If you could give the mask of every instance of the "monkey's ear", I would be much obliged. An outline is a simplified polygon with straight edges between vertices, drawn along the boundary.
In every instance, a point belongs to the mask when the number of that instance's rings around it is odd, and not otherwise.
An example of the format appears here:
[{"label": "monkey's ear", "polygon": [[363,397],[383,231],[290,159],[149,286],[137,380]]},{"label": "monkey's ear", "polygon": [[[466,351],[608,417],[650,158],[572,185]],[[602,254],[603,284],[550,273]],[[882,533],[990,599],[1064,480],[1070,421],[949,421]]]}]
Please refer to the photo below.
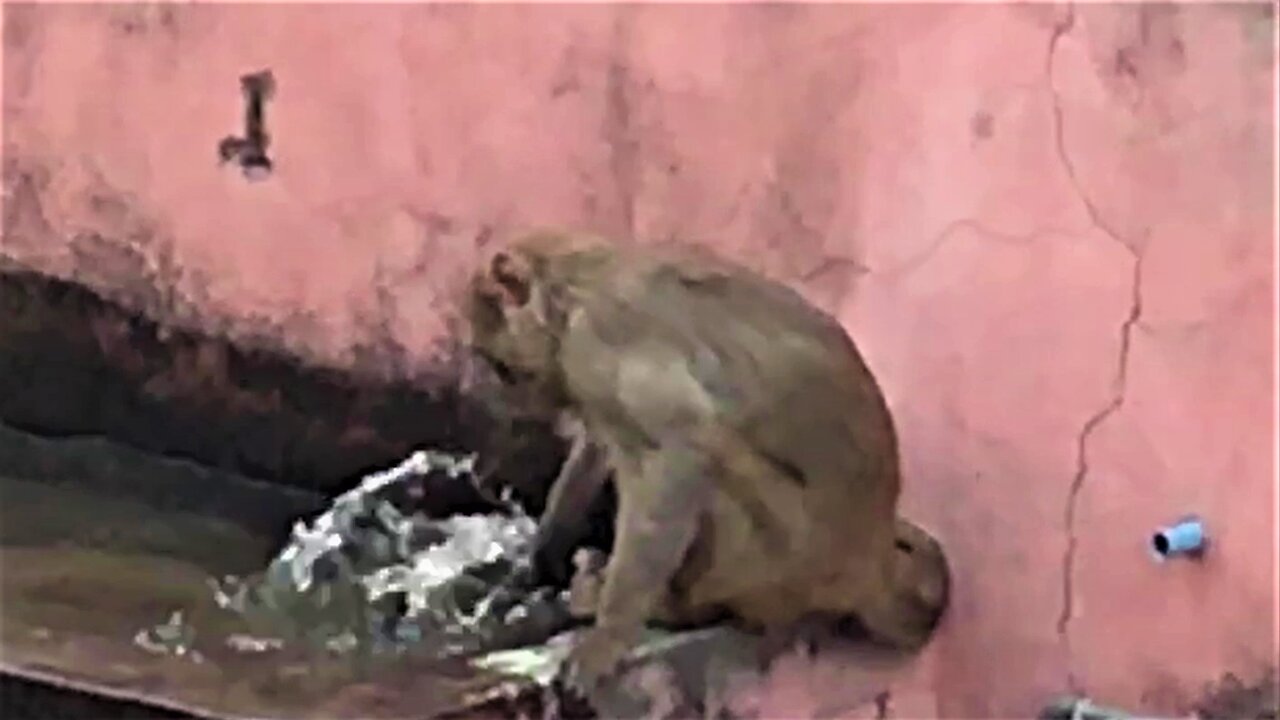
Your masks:
[{"label": "monkey's ear", "polygon": [[515,306],[523,306],[529,301],[531,294],[531,275],[526,266],[505,252],[497,252],[490,262],[489,273],[497,288],[502,291],[504,301]]}]

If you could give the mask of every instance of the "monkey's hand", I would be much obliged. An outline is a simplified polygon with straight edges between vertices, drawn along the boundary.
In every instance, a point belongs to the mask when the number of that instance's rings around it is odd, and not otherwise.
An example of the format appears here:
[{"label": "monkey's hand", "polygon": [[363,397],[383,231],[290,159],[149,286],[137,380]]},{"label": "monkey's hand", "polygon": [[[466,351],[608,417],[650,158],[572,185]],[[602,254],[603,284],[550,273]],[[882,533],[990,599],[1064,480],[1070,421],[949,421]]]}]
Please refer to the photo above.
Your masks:
[{"label": "monkey's hand", "polygon": [[528,559],[521,558],[514,561],[509,571],[492,588],[488,593],[486,614],[492,617],[505,618],[508,613],[538,588],[538,583],[532,562]]},{"label": "monkey's hand", "polygon": [[570,690],[589,700],[594,697],[602,684],[616,677],[628,652],[639,637],[638,630],[617,626],[596,626],[587,632],[571,651],[567,663],[566,684]]}]

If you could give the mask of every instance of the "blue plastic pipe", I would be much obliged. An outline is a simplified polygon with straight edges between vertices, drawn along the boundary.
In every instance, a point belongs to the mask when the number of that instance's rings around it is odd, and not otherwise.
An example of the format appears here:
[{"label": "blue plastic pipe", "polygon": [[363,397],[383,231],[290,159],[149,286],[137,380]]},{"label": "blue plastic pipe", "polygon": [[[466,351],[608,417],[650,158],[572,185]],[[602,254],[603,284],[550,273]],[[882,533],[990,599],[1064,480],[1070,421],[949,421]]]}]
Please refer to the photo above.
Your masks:
[{"label": "blue plastic pipe", "polygon": [[1199,556],[1205,549],[1207,542],[1207,536],[1202,522],[1199,518],[1192,516],[1183,519],[1172,525],[1160,528],[1151,537],[1151,547],[1157,561],[1179,556]]}]

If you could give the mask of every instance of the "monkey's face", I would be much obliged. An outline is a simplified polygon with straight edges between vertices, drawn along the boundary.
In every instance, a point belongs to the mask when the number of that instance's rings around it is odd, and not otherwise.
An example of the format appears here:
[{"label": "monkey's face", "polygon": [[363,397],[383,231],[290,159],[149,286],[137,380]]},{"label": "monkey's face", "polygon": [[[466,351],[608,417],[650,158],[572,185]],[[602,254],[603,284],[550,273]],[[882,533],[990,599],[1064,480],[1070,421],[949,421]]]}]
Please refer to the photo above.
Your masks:
[{"label": "monkey's face", "polygon": [[547,289],[540,284],[529,263],[519,256],[499,252],[485,269],[472,278],[466,301],[467,343],[476,356],[485,363],[502,384],[502,400],[514,409],[529,413],[544,414],[557,408],[562,401],[558,359],[559,339]]}]

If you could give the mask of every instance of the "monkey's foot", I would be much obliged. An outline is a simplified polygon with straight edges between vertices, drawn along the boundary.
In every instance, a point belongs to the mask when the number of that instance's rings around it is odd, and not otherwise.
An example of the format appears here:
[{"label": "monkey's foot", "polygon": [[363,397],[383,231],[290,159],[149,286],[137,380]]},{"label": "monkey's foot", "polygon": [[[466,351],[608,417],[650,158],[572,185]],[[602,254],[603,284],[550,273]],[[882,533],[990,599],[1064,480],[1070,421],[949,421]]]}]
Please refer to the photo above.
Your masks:
[{"label": "monkey's foot", "polygon": [[594,617],[604,583],[604,570],[607,563],[607,556],[602,552],[586,548],[577,550],[573,558],[575,573],[570,582],[568,605],[572,616],[579,619]]},{"label": "monkey's foot", "polygon": [[756,647],[756,670],[762,674],[766,673],[777,658],[791,650],[798,650],[805,658],[812,658],[833,636],[835,629],[835,621],[829,618],[812,615],[806,615],[790,625],[768,628],[760,639]]},{"label": "monkey's foot", "polygon": [[625,657],[638,637],[639,633],[628,629],[597,626],[588,631],[571,651],[567,660],[565,683],[570,691],[589,700],[595,697],[602,684],[617,677]]}]

